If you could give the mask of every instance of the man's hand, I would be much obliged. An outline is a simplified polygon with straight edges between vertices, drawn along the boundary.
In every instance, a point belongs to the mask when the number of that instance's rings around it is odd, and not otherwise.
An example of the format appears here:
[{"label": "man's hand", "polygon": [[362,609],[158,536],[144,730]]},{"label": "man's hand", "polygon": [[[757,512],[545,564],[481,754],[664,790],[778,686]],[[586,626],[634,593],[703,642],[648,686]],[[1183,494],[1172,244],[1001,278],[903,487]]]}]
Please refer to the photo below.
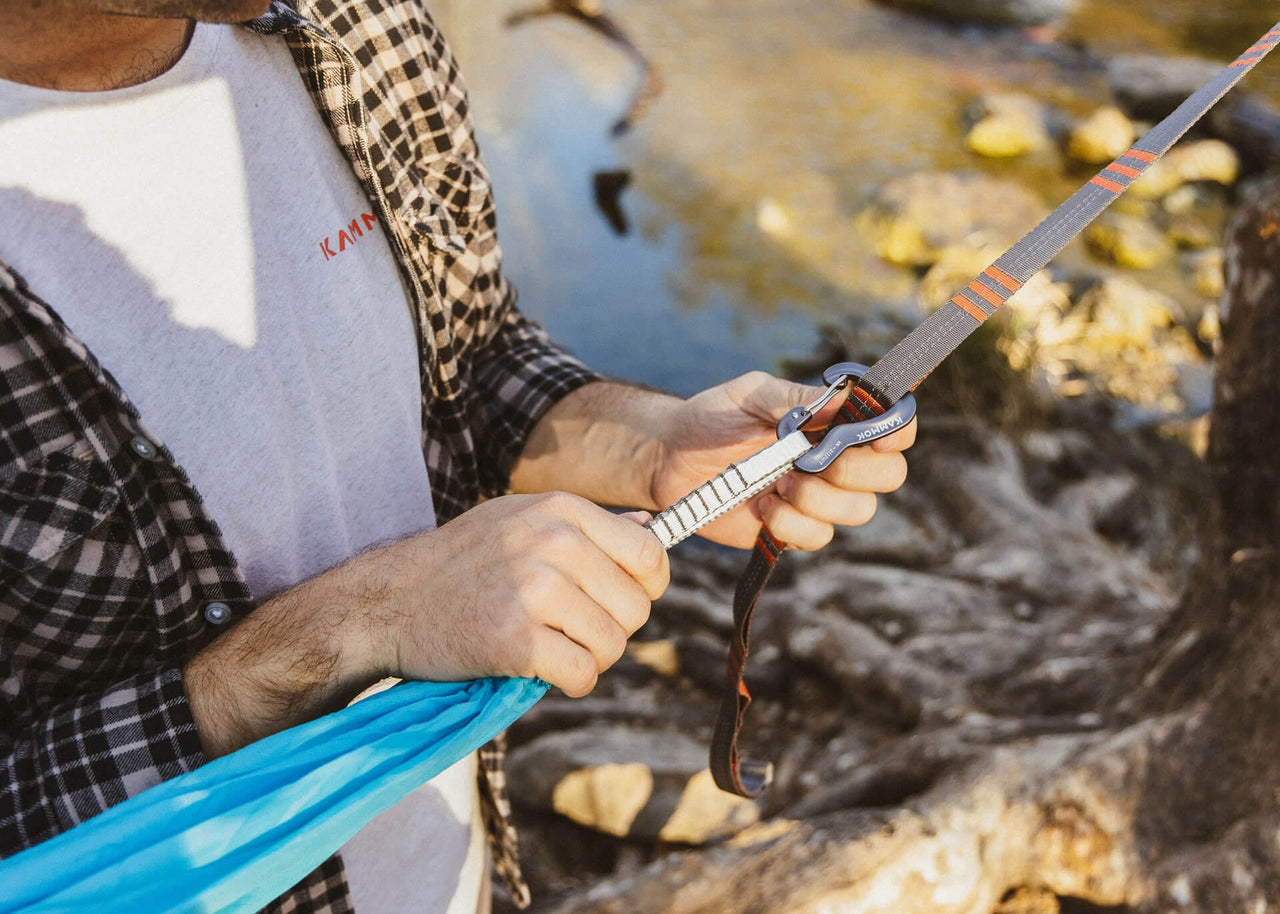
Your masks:
[{"label": "man's hand", "polygon": [[412,679],[451,680],[490,675],[538,676],[576,698],[593,690],[598,675],[620,659],[628,639],[648,618],[651,602],[664,591],[670,578],[666,553],[657,539],[641,525],[649,519],[645,514],[617,516],[576,496],[555,493],[535,496],[508,496],[481,504],[436,531],[390,548],[385,557],[390,574],[400,562],[406,566],[404,582],[412,593],[391,603],[392,615],[376,620],[382,637],[381,657],[390,659],[388,674]]},{"label": "man's hand", "polygon": [[[861,525],[870,520],[876,508],[876,494],[894,491],[906,480],[907,466],[902,452],[913,445],[917,429],[914,421],[906,427],[865,447],[848,448],[827,470],[818,475],[792,471],[778,481],[775,486],[699,531],[701,535],[713,541],[744,548],[751,547],[762,520],[778,538],[799,549],[819,549],[832,539],[835,525]],[[652,478],[652,501],[664,508],[725,468],[776,441],[776,424],[790,409],[816,401],[823,389],[791,383],[754,371],[681,402],[668,419],[661,438],[662,446]],[[813,419],[809,428],[822,429],[831,419],[842,401],[838,396]]]},{"label": "man's hand", "polygon": [[207,756],[214,757],[345,704],[362,689],[386,676],[445,681],[496,675],[538,676],[575,697],[590,693],[598,676],[623,654],[628,637],[648,619],[650,604],[667,587],[667,554],[655,537],[642,527],[648,515],[617,516],[573,495],[555,493],[536,496],[510,496],[486,502],[434,531],[370,551],[274,597],[194,657],[183,670],[189,701]]}]

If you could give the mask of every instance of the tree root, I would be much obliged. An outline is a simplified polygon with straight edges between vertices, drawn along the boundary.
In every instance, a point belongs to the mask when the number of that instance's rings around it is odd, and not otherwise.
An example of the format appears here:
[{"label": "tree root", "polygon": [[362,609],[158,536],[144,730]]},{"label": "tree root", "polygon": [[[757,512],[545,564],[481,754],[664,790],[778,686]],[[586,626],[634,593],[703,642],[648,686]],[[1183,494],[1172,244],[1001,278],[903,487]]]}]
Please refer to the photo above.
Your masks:
[{"label": "tree root", "polygon": [[989,750],[906,807],[892,811],[846,810],[804,820],[779,818],[757,825],[717,848],[672,854],[629,876],[608,878],[585,890],[540,905],[536,910],[561,914],[592,911],[601,914],[700,914],[837,911],[852,914],[981,914],[994,910],[1009,890],[1029,886],[1107,906],[1139,904],[1155,895],[1153,876],[1145,867],[1134,837],[1134,781],[1144,771],[1156,725],[1149,722],[1118,733],[1047,736]]}]

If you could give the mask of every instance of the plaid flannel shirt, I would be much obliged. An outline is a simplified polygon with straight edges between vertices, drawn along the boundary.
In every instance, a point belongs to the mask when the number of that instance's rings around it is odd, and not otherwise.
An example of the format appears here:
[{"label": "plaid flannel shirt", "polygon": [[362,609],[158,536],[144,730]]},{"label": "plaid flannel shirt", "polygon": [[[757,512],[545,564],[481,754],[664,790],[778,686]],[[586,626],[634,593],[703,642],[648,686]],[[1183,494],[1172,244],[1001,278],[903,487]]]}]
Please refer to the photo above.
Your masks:
[{"label": "plaid flannel shirt", "polygon": [[[232,621],[254,609],[243,576],[184,472],[146,425],[109,373],[11,267],[0,265],[0,857],[34,845],[167,778],[189,771],[204,761],[183,686],[181,666],[226,626],[210,603],[230,606]],[[279,0],[248,28],[284,39],[318,108],[384,223],[408,292],[421,352],[424,452],[440,522],[506,489],[512,468],[536,420],[558,399],[597,376],[559,349],[515,308],[513,291],[501,274],[492,196],[473,136],[467,98],[452,54],[419,0],[303,0],[298,6]],[[481,797],[496,868],[518,903],[526,903],[501,772],[501,749],[493,744],[481,753]],[[336,912],[352,910],[338,855],[269,907],[273,911]]]}]

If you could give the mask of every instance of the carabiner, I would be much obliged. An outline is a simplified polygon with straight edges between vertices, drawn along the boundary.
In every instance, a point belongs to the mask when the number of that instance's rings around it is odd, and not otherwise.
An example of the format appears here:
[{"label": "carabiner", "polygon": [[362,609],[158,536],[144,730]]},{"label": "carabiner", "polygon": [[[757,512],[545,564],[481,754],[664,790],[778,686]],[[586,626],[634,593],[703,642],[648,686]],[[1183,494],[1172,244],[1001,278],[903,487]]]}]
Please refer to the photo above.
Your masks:
[{"label": "carabiner", "polygon": [[851,378],[861,377],[860,375],[842,374],[835,370],[850,366],[865,372],[867,367],[854,363],[839,363],[824,370],[824,382],[829,385],[826,391],[816,400],[807,406],[794,408],[784,415],[777,425],[777,435],[779,439],[803,428],[823,406],[827,404],[836,394],[845,388]]},{"label": "carabiner", "polygon": [[[818,473],[828,468],[848,447],[866,445],[907,425],[915,416],[917,409],[916,399],[908,392],[903,398],[879,415],[867,420],[842,424],[832,427],[818,444],[795,460],[795,469],[810,473]],[[846,362],[833,365],[824,371],[823,379],[829,386],[822,396],[809,406],[790,410],[779,423],[777,432],[780,438],[804,427],[815,413],[850,382],[859,380],[869,369],[860,363]]]}]

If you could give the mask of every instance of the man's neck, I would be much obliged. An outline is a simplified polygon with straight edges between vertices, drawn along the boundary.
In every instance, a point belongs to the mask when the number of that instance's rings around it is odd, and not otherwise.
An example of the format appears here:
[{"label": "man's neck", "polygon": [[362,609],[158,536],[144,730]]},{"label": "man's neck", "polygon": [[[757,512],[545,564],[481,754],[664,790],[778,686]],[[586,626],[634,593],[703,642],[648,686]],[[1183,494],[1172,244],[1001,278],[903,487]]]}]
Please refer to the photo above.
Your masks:
[{"label": "man's neck", "polygon": [[32,5],[20,10],[12,3],[0,0],[0,79],[47,88],[78,91],[100,91],[131,86],[153,79],[174,65],[184,52],[191,34],[192,20],[177,18],[156,18],[93,12],[71,12],[61,3]]}]

